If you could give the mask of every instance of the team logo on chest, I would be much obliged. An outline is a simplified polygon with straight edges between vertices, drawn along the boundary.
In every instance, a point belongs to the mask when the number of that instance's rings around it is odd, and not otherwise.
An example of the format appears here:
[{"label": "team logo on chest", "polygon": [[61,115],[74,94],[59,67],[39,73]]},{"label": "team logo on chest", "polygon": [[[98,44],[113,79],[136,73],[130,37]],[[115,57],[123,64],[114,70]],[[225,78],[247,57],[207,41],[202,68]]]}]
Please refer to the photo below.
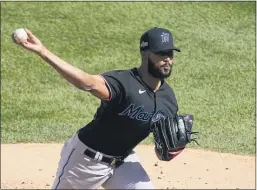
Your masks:
[{"label": "team logo on chest", "polygon": [[125,115],[132,119],[135,119],[145,121],[150,120],[148,119],[152,117],[154,113],[152,112],[153,113],[144,112],[143,109],[144,111],[144,106],[140,105],[142,106],[135,107],[135,105],[134,104],[130,104],[127,108],[117,115]]},{"label": "team logo on chest", "polygon": [[160,111],[156,112],[144,112],[144,106],[142,105],[137,107],[133,104],[130,104],[129,106],[120,113],[117,115],[125,116],[129,117],[129,118],[143,121],[147,121],[154,116],[160,117],[159,112],[160,114]]}]

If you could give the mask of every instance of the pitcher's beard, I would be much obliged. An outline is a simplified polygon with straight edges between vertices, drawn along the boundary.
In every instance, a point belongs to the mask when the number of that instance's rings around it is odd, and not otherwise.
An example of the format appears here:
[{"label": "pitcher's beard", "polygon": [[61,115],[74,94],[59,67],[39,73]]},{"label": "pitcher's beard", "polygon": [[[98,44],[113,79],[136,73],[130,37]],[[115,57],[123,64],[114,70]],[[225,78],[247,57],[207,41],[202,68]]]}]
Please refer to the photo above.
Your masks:
[{"label": "pitcher's beard", "polygon": [[150,61],[152,60],[148,58],[148,71],[153,77],[158,78],[162,80],[169,77],[171,75],[172,69],[172,65],[170,65],[170,71],[167,73],[163,73],[161,69],[162,68],[155,67],[155,66],[154,62]]}]

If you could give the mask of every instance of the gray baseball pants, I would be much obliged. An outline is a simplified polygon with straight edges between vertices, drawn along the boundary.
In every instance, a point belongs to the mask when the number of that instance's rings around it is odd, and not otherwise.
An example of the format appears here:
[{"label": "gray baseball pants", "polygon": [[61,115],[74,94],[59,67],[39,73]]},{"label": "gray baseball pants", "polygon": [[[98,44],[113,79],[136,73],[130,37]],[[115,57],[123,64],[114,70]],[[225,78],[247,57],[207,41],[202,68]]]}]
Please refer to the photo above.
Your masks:
[{"label": "gray baseball pants", "polygon": [[86,149],[93,150],[80,141],[76,133],[72,138],[65,142],[63,147],[61,151],[61,157],[56,174],[56,177],[52,189],[97,189],[101,187],[105,189],[153,189],[153,186],[146,172],[140,163],[139,160],[134,151],[125,159],[123,164],[117,168],[106,163],[97,160],[103,156],[112,157],[101,153],[97,153],[96,156],[98,158],[93,159],[83,154]]}]

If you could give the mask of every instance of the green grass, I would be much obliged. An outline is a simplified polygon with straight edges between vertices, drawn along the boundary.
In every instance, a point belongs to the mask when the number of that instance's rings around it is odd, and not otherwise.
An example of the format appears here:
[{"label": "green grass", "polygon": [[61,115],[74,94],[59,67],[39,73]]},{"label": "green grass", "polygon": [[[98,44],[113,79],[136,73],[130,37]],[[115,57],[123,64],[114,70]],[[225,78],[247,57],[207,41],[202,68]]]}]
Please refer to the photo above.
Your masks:
[{"label": "green grass", "polygon": [[[96,74],[115,69],[124,69],[140,66],[139,39],[144,31],[154,26],[169,28],[175,37],[175,45],[181,48],[182,52],[175,55],[175,63],[173,75],[167,82],[172,85],[178,100],[180,113],[191,113],[195,115],[195,130],[200,132],[199,142],[200,148],[240,154],[255,155],[255,53],[256,49],[255,36],[255,2],[104,2],[1,2],[1,113],[2,143],[37,142],[62,142],[68,138],[78,129],[91,120],[100,101],[89,94],[76,89],[63,79],[49,66],[38,57],[13,44],[10,37],[13,30],[22,27],[28,28],[34,32],[48,48],[68,62],[92,74]],[[152,144],[152,136],[142,142]],[[189,147],[197,147],[192,143]]]}]

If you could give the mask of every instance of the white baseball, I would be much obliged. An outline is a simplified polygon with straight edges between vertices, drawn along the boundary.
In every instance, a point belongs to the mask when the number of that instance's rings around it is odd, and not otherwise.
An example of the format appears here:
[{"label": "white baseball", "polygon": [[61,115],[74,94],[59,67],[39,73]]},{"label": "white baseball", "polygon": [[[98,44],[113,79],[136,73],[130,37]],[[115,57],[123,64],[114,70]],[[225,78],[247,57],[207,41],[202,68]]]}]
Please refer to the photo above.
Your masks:
[{"label": "white baseball", "polygon": [[20,28],[18,30],[17,28],[14,32],[14,37],[17,43],[21,43],[19,42],[24,41],[28,39],[28,36],[25,30],[26,29]]}]

